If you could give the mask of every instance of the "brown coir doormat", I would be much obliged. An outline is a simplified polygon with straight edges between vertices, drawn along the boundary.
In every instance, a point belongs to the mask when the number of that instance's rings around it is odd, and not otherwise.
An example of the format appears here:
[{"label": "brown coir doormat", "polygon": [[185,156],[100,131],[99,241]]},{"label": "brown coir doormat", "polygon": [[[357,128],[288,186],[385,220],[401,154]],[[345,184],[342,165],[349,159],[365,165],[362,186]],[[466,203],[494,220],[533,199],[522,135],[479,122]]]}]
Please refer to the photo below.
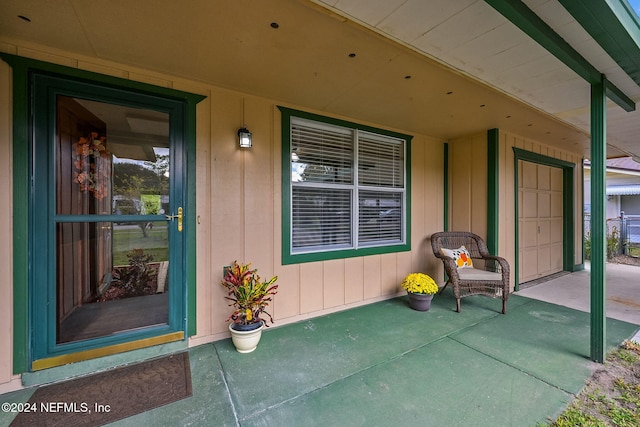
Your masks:
[{"label": "brown coir doormat", "polygon": [[12,421],[11,426],[99,426],[143,412],[191,396],[191,379],[188,352],[177,354],[77,379],[42,387],[36,390],[21,413]]}]

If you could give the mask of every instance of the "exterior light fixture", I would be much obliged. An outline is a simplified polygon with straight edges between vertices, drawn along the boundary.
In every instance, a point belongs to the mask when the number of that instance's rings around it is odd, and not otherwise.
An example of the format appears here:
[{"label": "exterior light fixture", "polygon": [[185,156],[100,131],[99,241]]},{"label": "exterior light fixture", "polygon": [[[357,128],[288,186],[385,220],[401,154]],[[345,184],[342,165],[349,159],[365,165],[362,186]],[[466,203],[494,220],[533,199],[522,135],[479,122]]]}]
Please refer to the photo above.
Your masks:
[{"label": "exterior light fixture", "polygon": [[250,131],[245,127],[243,127],[238,130],[239,144],[240,148],[251,148],[252,146],[252,135]]}]

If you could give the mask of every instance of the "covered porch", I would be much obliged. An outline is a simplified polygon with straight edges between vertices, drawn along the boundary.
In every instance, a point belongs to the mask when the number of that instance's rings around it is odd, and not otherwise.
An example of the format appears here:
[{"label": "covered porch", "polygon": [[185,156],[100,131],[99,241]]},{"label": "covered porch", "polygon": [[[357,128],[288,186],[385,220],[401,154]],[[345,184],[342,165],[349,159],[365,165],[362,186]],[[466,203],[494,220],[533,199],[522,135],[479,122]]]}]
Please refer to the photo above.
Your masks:
[{"label": "covered porch", "polygon": [[[395,425],[400,421],[416,421],[423,425],[523,426],[536,424],[558,415],[582,388],[586,380],[598,365],[589,359],[590,313],[566,306],[588,297],[588,291],[580,297],[580,288],[589,288],[589,274],[577,272],[511,295],[507,315],[500,314],[500,300],[478,296],[463,298],[461,314],[454,311],[455,301],[449,289],[435,298],[429,312],[419,312],[409,309],[406,296],[266,330],[256,352],[243,355],[237,354],[229,338],[189,349],[192,378],[192,397],[119,421],[117,425]],[[629,316],[630,322],[609,318],[606,325],[608,351],[637,333],[640,322]],[[608,292],[613,296],[626,292],[633,284],[634,267],[608,264]],[[26,389],[1,396],[3,402],[26,402],[34,390]],[[521,296],[535,291],[537,298],[555,299],[554,303]],[[12,414],[0,414],[0,423],[8,423]],[[625,315],[611,306],[616,318]],[[637,308],[629,314],[637,317]]]}]

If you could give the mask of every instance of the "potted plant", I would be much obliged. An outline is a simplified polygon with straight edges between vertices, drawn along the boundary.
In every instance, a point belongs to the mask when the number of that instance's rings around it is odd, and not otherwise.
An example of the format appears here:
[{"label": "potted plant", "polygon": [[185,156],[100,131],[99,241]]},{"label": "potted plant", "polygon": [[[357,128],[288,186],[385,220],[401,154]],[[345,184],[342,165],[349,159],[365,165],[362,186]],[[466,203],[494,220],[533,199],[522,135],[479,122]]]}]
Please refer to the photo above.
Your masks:
[{"label": "potted plant", "polygon": [[267,322],[261,316],[267,315],[272,324],[274,318],[265,310],[271,300],[272,296],[276,294],[278,286],[274,284],[277,279],[277,275],[266,281],[262,281],[256,269],[250,269],[250,264],[239,264],[235,260],[232,265],[226,268],[221,284],[228,290],[227,300],[231,301],[230,305],[235,309],[226,321],[230,321],[229,327],[234,345],[239,352],[246,353],[255,350],[261,337],[263,327],[268,327]]},{"label": "potted plant", "polygon": [[402,288],[406,290],[408,294],[410,307],[419,311],[428,311],[430,308],[432,297],[438,292],[439,288],[435,281],[428,275],[423,273],[422,273],[412,273],[407,275],[401,284]]}]

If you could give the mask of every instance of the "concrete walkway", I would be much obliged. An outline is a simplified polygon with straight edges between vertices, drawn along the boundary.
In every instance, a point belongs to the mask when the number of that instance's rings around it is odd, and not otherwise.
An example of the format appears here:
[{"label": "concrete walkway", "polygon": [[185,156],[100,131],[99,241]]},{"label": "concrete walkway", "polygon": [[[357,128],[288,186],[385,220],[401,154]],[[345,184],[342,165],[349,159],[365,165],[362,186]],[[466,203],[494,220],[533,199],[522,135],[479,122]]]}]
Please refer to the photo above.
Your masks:
[{"label": "concrete walkway", "polygon": [[[236,352],[229,339],[189,349],[194,396],[115,422],[115,426],[394,426],[406,424],[429,426],[515,427],[534,426],[557,416],[583,387],[586,380],[599,365],[590,361],[589,272],[583,271],[563,276],[518,292],[510,297],[507,316],[500,314],[501,300],[478,296],[463,298],[461,314],[454,311],[455,303],[450,289],[435,297],[430,312],[419,312],[409,309],[406,296],[267,330],[256,352],[242,355]],[[638,332],[640,321],[639,267],[608,264],[607,269],[607,349],[612,349]],[[0,402],[26,402],[36,388],[0,395]],[[9,425],[15,414],[0,413],[0,425]]]},{"label": "concrete walkway", "polygon": [[[461,314],[454,312],[455,301],[449,289],[435,298],[429,312],[410,310],[406,296],[267,330],[257,350],[249,354],[238,354],[229,339],[189,349],[194,396],[117,422],[116,426],[394,426],[408,424],[424,426],[520,427],[536,425],[558,415],[582,388],[586,379],[598,365],[590,361],[589,314],[578,310],[516,295],[510,297],[507,316],[500,314],[501,300],[478,296],[463,298]],[[607,348],[611,349],[636,333],[638,325],[614,319],[607,319]],[[26,389],[0,396],[1,402],[26,402],[35,389]],[[8,425],[14,415],[0,412],[0,425]]]},{"label": "concrete walkway", "polygon": [[[606,263],[606,316],[615,319],[635,324],[640,326],[640,266]],[[521,290],[515,293],[518,295],[558,304],[585,312],[590,312],[590,267],[587,262],[585,270],[565,275]]]},{"label": "concrete walkway", "polygon": [[[255,353],[239,355],[228,339],[190,350],[195,392],[191,402],[185,401],[124,420],[116,425],[126,426],[157,425],[326,426],[394,426],[410,424],[425,426],[516,427],[533,426],[559,414],[580,390],[597,365],[589,360],[589,314],[566,307],[517,296],[510,297],[508,315],[500,314],[500,300],[479,296],[462,299],[462,313],[455,313],[455,302],[449,290],[435,299],[429,312],[412,311],[404,297],[268,330]],[[611,349],[636,333],[638,326],[609,318],[607,322],[607,347]]]}]

